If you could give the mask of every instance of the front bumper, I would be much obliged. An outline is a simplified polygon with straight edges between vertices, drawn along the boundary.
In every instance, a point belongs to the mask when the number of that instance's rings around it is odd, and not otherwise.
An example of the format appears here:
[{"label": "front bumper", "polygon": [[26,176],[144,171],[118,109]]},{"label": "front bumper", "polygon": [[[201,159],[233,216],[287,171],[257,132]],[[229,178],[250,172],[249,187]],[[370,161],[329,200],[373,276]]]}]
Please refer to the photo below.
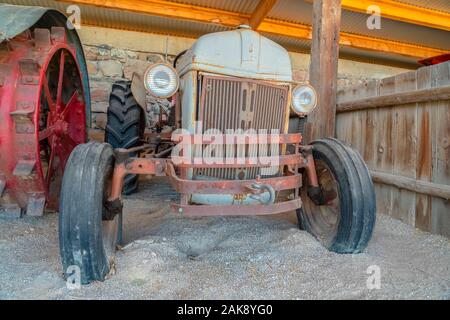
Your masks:
[{"label": "front bumper", "polygon": [[[302,204],[299,194],[299,189],[302,185],[302,176],[299,172],[299,168],[305,168],[307,172],[313,170],[314,162],[307,155],[312,151],[310,147],[300,145],[302,138],[300,134],[281,134],[276,143],[294,145],[296,151],[292,154],[279,156],[278,163],[282,176],[244,180],[194,180],[186,178],[186,171],[195,168],[236,168],[265,167],[269,166],[258,162],[254,163],[247,158],[243,162],[235,163],[209,164],[196,161],[190,163],[174,164],[171,159],[142,158],[130,158],[122,156],[130,150],[115,150],[122,154],[116,157],[116,164],[113,177],[112,189],[110,201],[120,198],[124,177],[128,174],[150,174],[158,176],[167,176],[173,188],[182,195],[180,203],[171,205],[175,212],[187,216],[236,215],[263,215],[274,214],[291,211],[300,208]],[[234,196],[234,204],[213,205],[195,205],[190,203],[191,194],[210,195],[218,195],[229,194]],[[257,204],[243,204],[244,197],[253,197],[257,200],[264,190],[269,190],[272,195],[269,202],[261,198]],[[288,194],[288,197],[277,197],[281,193]],[[190,137],[193,141],[195,137]],[[178,170],[181,174],[177,175]]]}]

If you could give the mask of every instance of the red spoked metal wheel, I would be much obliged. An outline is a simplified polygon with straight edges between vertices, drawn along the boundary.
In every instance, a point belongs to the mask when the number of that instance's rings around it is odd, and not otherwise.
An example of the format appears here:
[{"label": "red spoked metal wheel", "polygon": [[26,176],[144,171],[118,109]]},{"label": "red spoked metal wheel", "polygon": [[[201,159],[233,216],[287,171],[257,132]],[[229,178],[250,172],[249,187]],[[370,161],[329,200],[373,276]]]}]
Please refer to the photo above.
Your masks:
[{"label": "red spoked metal wheel", "polygon": [[36,29],[32,32],[27,31],[0,46],[0,182],[0,193],[3,193],[2,201],[4,206],[16,206],[27,211],[27,215],[41,215],[45,207],[52,209],[57,209],[62,178],[69,155],[75,146],[86,141],[86,116],[83,86],[74,47],[67,42],[65,28],[55,27],[51,29]]}]

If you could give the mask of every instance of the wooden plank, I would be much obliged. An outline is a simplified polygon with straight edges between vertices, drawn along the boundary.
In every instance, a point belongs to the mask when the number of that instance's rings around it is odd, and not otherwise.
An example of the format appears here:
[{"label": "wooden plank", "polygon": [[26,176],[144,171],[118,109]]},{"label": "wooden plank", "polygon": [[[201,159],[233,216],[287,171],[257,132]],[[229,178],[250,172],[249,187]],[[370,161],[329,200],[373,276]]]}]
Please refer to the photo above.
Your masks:
[{"label": "wooden plank", "polygon": [[[450,185],[450,100],[438,102],[433,108],[434,116],[432,146],[433,144],[433,157],[432,180],[434,183]],[[431,226],[431,232],[443,235],[450,237],[450,201],[438,198],[432,198]],[[450,84],[450,63],[443,63],[431,67],[432,86],[436,87]]]},{"label": "wooden plank", "polygon": [[[395,125],[395,118],[391,112],[391,110],[387,108],[380,108],[375,110],[376,114],[378,127],[377,126],[376,139],[377,151],[375,168],[378,170],[393,174],[393,133]],[[377,212],[392,215],[392,196],[393,186],[376,184],[375,187],[377,203]],[[379,95],[395,93],[395,77],[390,77],[380,80]]]},{"label": "wooden plank", "polygon": [[[365,158],[366,153],[370,153],[370,146],[366,147],[367,134],[371,135],[373,131],[373,127],[367,128],[367,110],[359,110],[361,111],[354,112],[352,118],[351,125],[349,129],[351,130],[351,146],[356,150],[357,150],[362,157]],[[358,99],[364,96],[373,94],[370,91],[371,87],[368,82],[365,82],[359,85],[358,84],[357,95]]]},{"label": "wooden plank", "polygon": [[375,97],[367,97],[356,100],[341,102],[343,103],[338,103],[336,111],[339,112],[344,112],[355,111],[365,109],[371,109],[379,107],[384,107],[403,104],[407,104],[425,102],[446,100],[450,99],[450,86],[442,86],[444,87],[432,88],[423,88],[419,90],[408,91]]},{"label": "wooden plank", "polygon": [[337,70],[339,54],[339,38],[341,11],[340,6],[340,0],[316,0],[313,5],[313,35],[311,49],[310,74],[310,83],[316,90],[319,96],[318,105],[308,117],[308,121],[305,132],[305,138],[306,142],[311,141],[318,138],[335,136],[335,116],[336,104],[337,82]]},{"label": "wooden plank", "polygon": [[257,30],[261,23],[273,7],[276,4],[277,0],[260,0],[257,7],[256,8],[249,19],[249,25],[255,30]]},{"label": "wooden plank", "polygon": [[[352,146],[352,127],[351,129],[352,123],[353,113],[344,113],[336,115],[336,126],[335,130],[336,134],[336,138],[337,138],[346,143]],[[360,96],[357,95],[358,86],[352,85],[354,86],[350,86],[338,88],[337,95],[337,99],[338,103],[340,102],[344,102],[353,100]]]},{"label": "wooden plank", "polygon": [[[378,122],[377,113],[372,110],[367,110],[361,111],[359,113],[360,122],[362,127],[360,139],[361,139],[361,143],[358,147],[362,156],[369,168],[374,168],[376,163],[377,145],[376,140],[376,136],[378,128]],[[376,97],[379,93],[379,80],[373,80],[365,83],[362,90],[362,94],[367,97]]]},{"label": "wooden plank", "polygon": [[[407,104],[405,105],[395,106],[392,110],[395,117],[395,124],[393,146],[394,163],[393,164],[393,174],[416,179],[416,157],[417,153],[416,120],[416,104]],[[408,190],[394,188],[392,192],[393,216],[411,225],[415,226],[415,206],[416,200],[415,193]],[[395,92],[398,93],[417,90],[417,85],[416,72],[412,71],[395,76]]]},{"label": "wooden plank", "polygon": [[373,182],[385,184],[397,187],[399,189],[403,189],[426,195],[428,195],[441,198],[445,200],[450,200],[450,185],[445,185],[437,184],[432,182],[417,180],[414,178],[405,177],[401,176],[378,171],[374,170],[370,170]]},{"label": "wooden plank", "polygon": [[[422,102],[417,105],[417,155],[416,178],[422,181],[431,181],[432,169],[432,114],[433,102]],[[431,196],[422,194],[416,194],[416,206],[415,211],[416,213],[415,226],[424,231],[431,231]],[[429,88],[431,87],[431,68],[424,67],[417,70],[417,89],[419,90]]]},{"label": "wooden plank", "polygon": [[336,123],[336,138],[350,145],[352,145],[352,134],[351,127],[352,123],[353,113],[346,113],[338,115],[337,114]]},{"label": "wooden plank", "polygon": [[[161,0],[148,0],[144,1],[124,0],[56,0],[59,2],[66,2],[78,4],[96,6],[104,8],[128,11],[176,19],[182,19],[192,21],[207,23],[212,23],[232,27],[249,23],[250,15],[192,5],[184,4]],[[401,42],[342,32],[341,31],[339,39],[339,44],[345,46],[361,49],[381,52],[398,54],[421,59],[432,57],[447,53],[445,50]],[[257,30],[260,32],[300,39],[312,40],[312,29],[310,26],[270,19],[265,18],[261,23]],[[89,20],[86,18],[83,23],[94,25],[99,25],[99,22],[95,20]]]},{"label": "wooden plank", "polygon": [[384,18],[420,25],[445,30],[450,31],[450,13],[447,12],[429,9],[421,6],[420,7],[397,1],[387,0],[377,0],[376,2],[372,0],[342,0],[342,8],[348,10],[365,13],[367,13],[368,7],[375,4],[380,8],[383,19]]}]

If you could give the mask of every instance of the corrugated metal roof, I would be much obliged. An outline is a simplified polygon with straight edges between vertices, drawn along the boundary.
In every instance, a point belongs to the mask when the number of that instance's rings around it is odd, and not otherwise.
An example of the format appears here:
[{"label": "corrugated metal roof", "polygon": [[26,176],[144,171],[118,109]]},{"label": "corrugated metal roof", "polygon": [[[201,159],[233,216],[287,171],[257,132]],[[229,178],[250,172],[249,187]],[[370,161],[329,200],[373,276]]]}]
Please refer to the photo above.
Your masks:
[{"label": "corrugated metal roof", "polygon": [[244,13],[248,14],[252,13],[258,4],[259,0],[167,0],[173,2],[194,5],[210,8],[218,9],[240,13]]},{"label": "corrugated metal roof", "polygon": [[341,30],[347,32],[364,35],[372,37],[392,40],[402,42],[425,46],[447,50],[450,50],[450,32],[448,31],[421,26],[383,18],[381,20],[381,29],[375,29],[371,30],[366,27],[367,19],[370,15],[343,10],[341,20]]},{"label": "corrugated metal roof", "polygon": [[[389,54],[388,56],[384,53],[364,50],[348,47],[341,47],[339,52],[340,58],[363,62],[374,64],[393,65],[409,69],[415,69],[418,65],[416,59],[399,55]],[[278,43],[290,51],[310,54],[311,41],[276,35],[265,35],[270,39]]]},{"label": "corrugated metal roof", "polygon": [[[99,7],[80,5],[81,13],[81,22],[90,25],[94,25],[107,28],[116,28],[136,31],[158,33],[195,38],[207,33],[229,30],[229,28],[215,24],[203,23],[194,22],[180,19],[171,19],[150,15],[110,9],[106,10]],[[63,3],[51,0],[7,0],[2,2],[21,5],[30,5],[48,7],[54,8],[64,12],[70,3]]]},{"label": "corrugated metal roof", "polygon": [[278,0],[277,2],[270,12],[269,11],[268,17],[285,21],[290,22],[307,24],[311,25],[312,21],[312,4],[306,2],[302,0],[293,1],[289,0]]},{"label": "corrugated metal roof", "polygon": [[[187,4],[191,4],[211,8],[213,8],[242,13],[246,13],[248,14],[254,11],[258,3],[258,0],[168,0],[168,1]],[[395,0],[395,1],[416,6],[450,13],[450,0]],[[302,0],[288,0],[287,2],[302,2]],[[283,2],[280,0],[278,0],[278,2]]]},{"label": "corrugated metal roof", "polygon": [[[159,17],[119,10],[106,9],[98,7],[81,5],[82,23],[111,28],[117,28],[136,31],[176,35],[194,38],[207,33],[222,31],[231,29],[215,24],[203,23]],[[366,26],[367,15],[343,10],[341,22],[341,31],[379,38],[450,50],[450,32],[415,25],[387,19],[382,19],[382,30],[369,30]],[[310,25],[312,18],[312,5],[302,0],[279,0],[269,14],[269,17],[285,21]],[[341,47],[341,55],[357,60],[372,61],[379,63],[398,65],[416,65],[413,58],[378,52],[368,51],[351,48]],[[258,4],[258,0],[169,0],[175,2],[250,14]],[[267,36],[292,51],[303,52],[309,52],[310,41],[278,36],[269,35]],[[70,3],[64,3],[51,0],[1,0],[7,3],[15,4],[41,6],[54,8],[64,12]],[[429,1],[411,0],[402,0],[416,5],[421,4],[431,6],[430,2],[441,10],[450,7],[450,0],[433,0]]]},{"label": "corrugated metal roof", "polygon": [[397,2],[401,2],[407,4],[415,5],[416,6],[426,8],[450,13],[450,1],[448,0],[396,0]]},{"label": "corrugated metal roof", "polygon": [[[352,11],[342,10],[341,19],[341,31],[356,34],[378,38],[391,40],[441,49],[450,50],[450,32],[402,22],[383,18],[381,20],[381,29],[377,29],[371,30],[367,28],[367,19],[369,15]],[[279,0],[268,16],[271,18],[290,22],[312,25],[312,4],[301,0],[294,1],[290,0]]]}]

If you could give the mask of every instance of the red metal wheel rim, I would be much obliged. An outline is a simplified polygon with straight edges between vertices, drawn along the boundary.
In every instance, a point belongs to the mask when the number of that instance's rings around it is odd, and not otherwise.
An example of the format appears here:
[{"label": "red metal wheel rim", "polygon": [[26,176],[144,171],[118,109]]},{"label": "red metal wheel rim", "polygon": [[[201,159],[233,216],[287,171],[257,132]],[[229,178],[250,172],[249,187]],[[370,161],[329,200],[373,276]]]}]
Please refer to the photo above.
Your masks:
[{"label": "red metal wheel rim", "polygon": [[[46,66],[44,71],[41,85],[40,116],[47,110],[45,128],[41,128],[39,121],[36,121],[36,131],[39,132],[38,137],[39,142],[38,153],[41,159],[42,177],[45,184],[48,206],[54,209],[58,208],[59,191],[64,169],[71,152],[76,145],[85,142],[86,138],[85,119],[85,105],[83,99],[83,93],[81,89],[81,77],[75,78],[72,76],[79,74],[75,60],[69,51],[64,48],[56,50]],[[57,66],[57,71],[53,76],[49,69],[53,67],[52,64]],[[44,151],[46,159],[41,158]],[[42,150],[46,148],[45,142],[47,142],[47,150]],[[50,88],[55,81],[52,89]]]}]

